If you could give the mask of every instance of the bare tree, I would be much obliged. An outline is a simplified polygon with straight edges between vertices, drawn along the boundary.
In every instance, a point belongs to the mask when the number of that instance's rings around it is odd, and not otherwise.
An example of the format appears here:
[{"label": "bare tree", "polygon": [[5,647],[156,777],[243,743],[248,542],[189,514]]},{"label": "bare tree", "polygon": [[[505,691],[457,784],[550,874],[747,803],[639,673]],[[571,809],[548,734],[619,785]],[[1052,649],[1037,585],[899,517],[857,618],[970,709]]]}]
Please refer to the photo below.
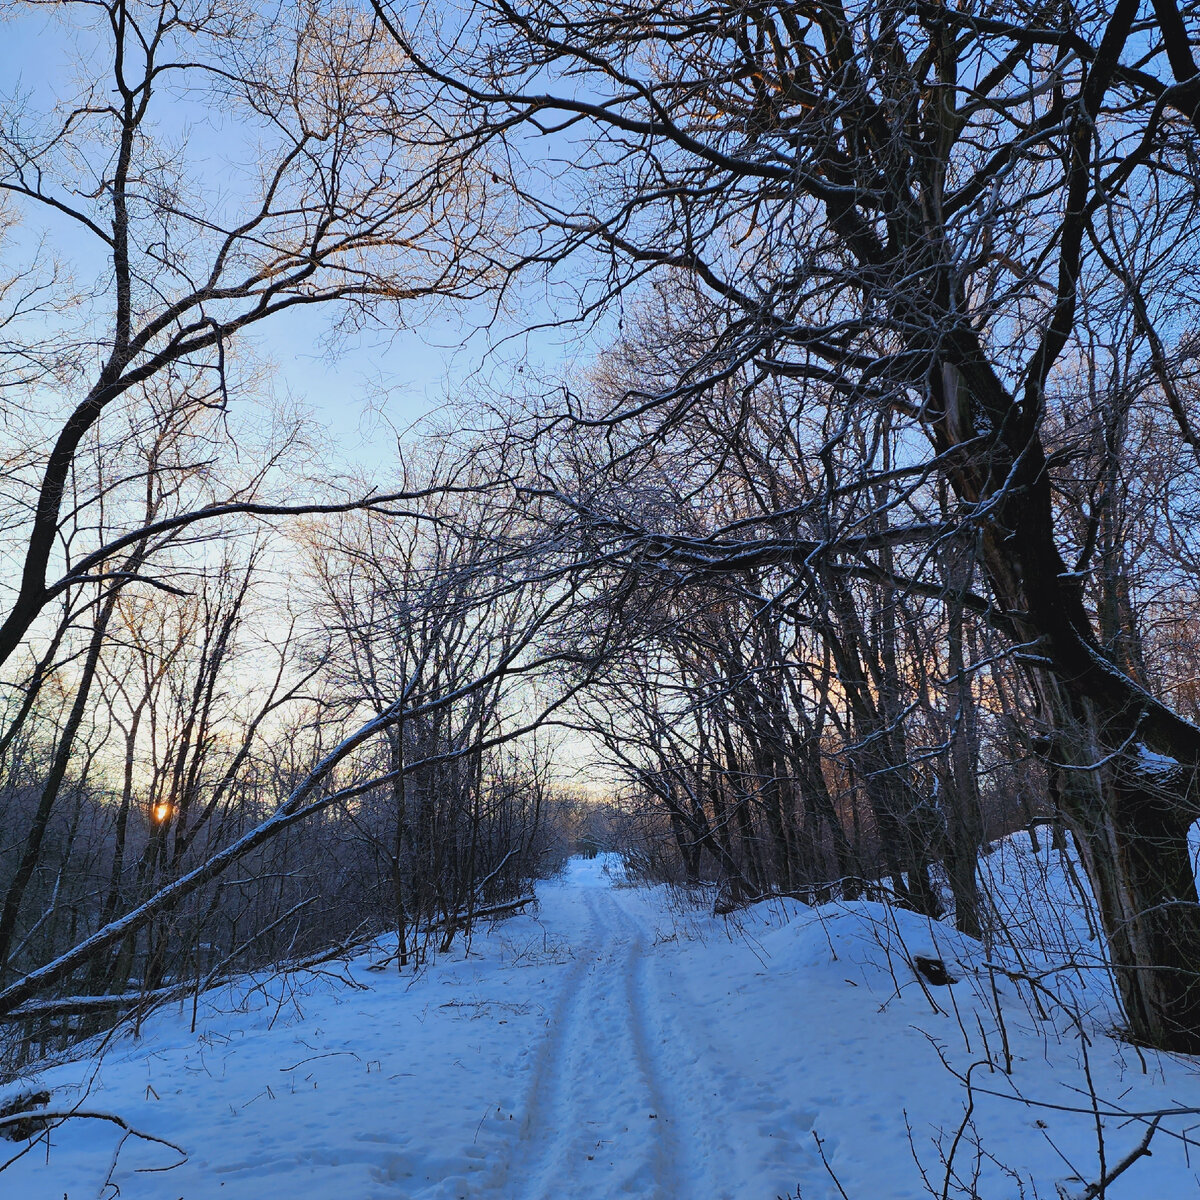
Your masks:
[{"label": "bare tree", "polygon": [[[260,737],[298,685],[293,673],[243,672],[236,702],[228,693],[248,590],[262,588],[261,575],[231,542],[276,517],[404,503],[400,495],[366,494],[302,463],[294,422],[252,413],[270,393],[245,334],[291,309],[322,305],[347,327],[380,318],[403,323],[427,299],[468,300],[495,269],[490,176],[458,155],[430,155],[424,112],[407,106],[407,65],[367,12],[308,3],[273,14],[251,4],[35,3],[9,7],[46,24],[47,71],[30,87],[14,82],[0,130],[0,212],[8,264],[0,290],[0,396],[4,407],[2,544],[9,565],[0,617],[0,659],[7,699],[0,746],[12,784],[27,732],[54,730],[38,757],[35,804],[25,783],[8,814],[9,839],[20,843],[0,904],[0,952],[7,985],[35,996],[37,970],[93,988],[128,976],[128,966],[105,958],[118,945],[128,955],[142,930],[160,948],[187,897],[199,897],[225,868],[296,822],[281,816],[263,832],[272,808],[254,786]],[[59,819],[77,810],[85,781],[113,770],[113,737],[126,763],[116,800],[95,819],[114,818],[107,884],[83,906],[69,936],[29,941],[29,928],[51,928],[31,906]],[[358,744],[353,737],[292,788],[307,797]],[[175,648],[148,644],[156,598],[174,611]],[[120,696],[115,674],[131,659],[142,679]],[[162,955],[151,954],[145,980],[168,971]],[[64,969],[59,953],[90,941]],[[387,729],[390,709],[361,739]]]},{"label": "bare tree", "polygon": [[[1191,457],[1197,445],[1186,366],[1189,343],[1170,316],[1193,303],[1195,265],[1177,250],[1194,236],[1198,216],[1191,169],[1198,118],[1193,9],[1165,0],[1056,8],[1003,0],[967,11],[936,4],[798,4],[514,7],[483,1],[432,27],[408,20],[398,6],[377,5],[399,43],[424,67],[432,97],[481,137],[505,141],[538,262],[582,272],[585,316],[650,278],[687,279],[708,305],[719,334],[663,386],[637,387],[604,411],[575,408],[557,415],[611,428],[654,425],[659,441],[737,372],[792,381],[798,410],[828,413],[824,437],[804,450],[831,499],[855,488],[868,502],[849,527],[829,526],[819,505],[757,521],[683,530],[666,519],[644,521],[640,540],[628,520],[624,540],[703,575],[789,561],[817,565],[846,557],[899,592],[919,592],[923,580],[906,574],[900,549],[966,536],[975,543],[991,618],[1004,632],[1033,690],[1052,794],[1074,833],[1096,893],[1131,1032],[1157,1045],[1200,1048],[1200,911],[1185,834],[1199,813],[1200,732],[1137,674],[1096,587],[1098,535],[1073,554],[1072,527],[1097,523],[1104,538],[1117,536],[1093,489],[1073,487],[1081,436],[1063,419],[1091,375],[1122,374],[1137,384],[1122,400],[1157,407],[1180,455]],[[931,503],[919,520],[882,520],[904,499],[942,480],[959,501],[946,518]],[[855,446],[854,430],[889,431]],[[537,158],[544,139],[558,167]]]},{"label": "bare tree", "polygon": [[[477,906],[511,898],[539,873],[546,769],[535,752],[524,761],[513,759],[515,739],[538,728],[589,682],[602,655],[577,656],[567,622],[590,565],[571,550],[564,556],[504,489],[487,489],[492,454],[467,450],[461,479],[478,476],[480,489],[427,506],[420,520],[402,521],[355,513],[314,534],[313,567],[323,597],[321,621],[330,632],[326,672],[335,708],[382,713],[401,705],[382,747],[389,786],[362,812],[357,824],[385,861],[391,881],[400,965],[406,965],[410,939],[435,926],[445,949],[460,927],[468,932]],[[422,945],[414,940],[411,949],[420,959]]]}]

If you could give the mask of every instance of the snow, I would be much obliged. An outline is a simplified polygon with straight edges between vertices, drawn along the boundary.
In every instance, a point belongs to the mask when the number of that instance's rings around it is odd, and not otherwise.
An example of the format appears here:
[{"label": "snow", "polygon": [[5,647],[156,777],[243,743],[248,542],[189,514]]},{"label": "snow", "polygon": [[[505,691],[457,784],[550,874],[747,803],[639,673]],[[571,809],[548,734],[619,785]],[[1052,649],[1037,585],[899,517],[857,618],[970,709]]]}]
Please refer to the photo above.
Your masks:
[{"label": "snow", "polygon": [[[193,1034],[191,1002],[166,1009],[95,1056],[48,1068],[6,1089],[51,1088],[51,1106],[117,1114],[136,1130],[184,1148],[187,1159],[103,1120],[62,1122],[0,1176],[0,1196],[41,1200],[119,1195],[125,1200],[217,1200],[548,1199],[749,1200],[802,1195],[805,1200],[914,1200],[920,1196],[1075,1197],[1100,1174],[1097,1128],[1102,1129],[1108,1170],[1143,1140],[1148,1114],[1168,1110],[1151,1151],[1106,1189],[1109,1200],[1197,1195],[1200,1184],[1200,1075],[1193,1060],[1136,1049],[1106,1035],[1116,1016],[1102,960],[1057,851],[1034,853],[1022,834],[984,861],[992,895],[1020,920],[1013,942],[983,947],[945,925],[868,901],[812,909],[791,901],[759,905],[733,919],[714,918],[663,890],[633,887],[612,855],[572,860],[560,878],[539,888],[540,910],[506,919],[416,976],[368,970],[390,947],[323,971],[245,980],[201,998]],[[915,966],[918,957],[941,960],[953,984],[930,984]],[[1068,957],[1099,968],[1075,974],[1062,969]],[[1081,1017],[1062,1002],[1084,998]]]},{"label": "snow", "polygon": [[1137,753],[1139,769],[1147,774],[1164,777],[1180,770],[1180,763],[1175,758],[1152,751],[1144,743],[1138,742],[1134,747]]}]

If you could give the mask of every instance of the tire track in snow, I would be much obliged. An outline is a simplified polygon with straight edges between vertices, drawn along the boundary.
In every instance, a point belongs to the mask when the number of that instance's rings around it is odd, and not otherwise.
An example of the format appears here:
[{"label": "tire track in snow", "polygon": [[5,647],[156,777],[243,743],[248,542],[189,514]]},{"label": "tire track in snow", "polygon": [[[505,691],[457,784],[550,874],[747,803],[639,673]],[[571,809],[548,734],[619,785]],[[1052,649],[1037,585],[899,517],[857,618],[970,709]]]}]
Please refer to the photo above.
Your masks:
[{"label": "tire track in snow", "polygon": [[602,941],[566,1010],[566,1019],[550,1062],[554,1077],[554,1103],[540,1113],[528,1133],[540,1142],[539,1169],[530,1173],[526,1200],[560,1200],[564,1196],[599,1199],[624,1194],[652,1200],[667,1200],[660,1188],[650,1111],[654,1110],[639,1072],[622,977],[626,975],[633,946],[614,920],[610,892],[585,893],[594,926],[602,931]]},{"label": "tire track in snow", "polygon": [[561,988],[533,1066],[524,1102],[525,1111],[518,1128],[517,1140],[489,1182],[498,1195],[511,1196],[513,1187],[524,1187],[527,1180],[536,1180],[547,1172],[556,1146],[545,1134],[554,1124],[554,1113],[562,1107],[564,1095],[569,1084],[566,1065],[570,1057],[571,1040],[579,1021],[579,1010],[585,995],[585,982],[594,969],[604,947],[598,914],[591,896],[584,893],[588,911],[588,922],[582,945],[576,948],[574,961],[562,980]]},{"label": "tire track in snow", "polygon": [[516,1143],[493,1183],[504,1200],[555,1200],[602,1200],[623,1195],[648,1200],[691,1200],[672,1116],[667,1112],[645,1016],[641,972],[645,952],[643,931],[605,891],[583,895],[589,911],[588,944],[567,976],[534,1070]]},{"label": "tire track in snow", "polygon": [[[712,1046],[698,1026],[697,1007],[691,995],[673,978],[668,986],[662,978],[661,954],[643,954],[637,965],[635,984],[647,1039],[653,1039],[656,1070],[674,1128],[677,1161],[690,1167],[691,1177],[680,1189],[679,1196],[693,1196],[698,1200],[741,1200],[721,1187],[721,1169],[741,1157],[746,1148],[732,1145],[728,1139],[730,1082],[711,1062]],[[625,900],[614,895],[614,901],[627,919],[646,935],[646,922],[628,910]]]},{"label": "tire track in snow", "polygon": [[[699,1200],[743,1200],[737,1190],[730,1190],[731,1164],[744,1160],[758,1148],[741,1138],[730,1140],[731,1118],[763,1105],[757,1096],[744,1094],[741,1081],[715,1065],[712,1038],[701,1022],[699,1007],[681,980],[665,969],[664,954],[652,944],[637,961],[633,984],[647,1047],[647,1057],[653,1061],[658,1090],[672,1124],[676,1161],[681,1167],[674,1196]],[[644,940],[653,936],[635,899],[613,892],[613,901]],[[631,912],[627,902],[632,901],[635,911]]]},{"label": "tire track in snow", "polygon": [[597,944],[600,925],[594,902],[590,896],[585,896],[589,911],[588,934],[585,945],[577,950],[575,962],[567,973],[534,1068],[526,1104],[526,1112],[520,1127],[521,1139],[526,1140],[536,1124],[544,1117],[565,1085],[563,1068],[573,1032],[578,1022],[578,1013],[585,991],[585,981],[594,971],[603,943]]}]

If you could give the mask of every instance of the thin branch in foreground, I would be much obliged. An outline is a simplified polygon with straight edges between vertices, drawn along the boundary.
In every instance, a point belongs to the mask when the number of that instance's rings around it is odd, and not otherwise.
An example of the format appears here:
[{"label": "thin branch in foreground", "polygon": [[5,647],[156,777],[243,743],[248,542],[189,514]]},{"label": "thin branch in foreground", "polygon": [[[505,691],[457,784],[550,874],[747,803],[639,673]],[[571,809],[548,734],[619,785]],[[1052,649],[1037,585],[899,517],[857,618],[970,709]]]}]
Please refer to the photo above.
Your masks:
[{"label": "thin branch in foreground", "polygon": [[135,1128],[117,1114],[100,1111],[76,1109],[58,1110],[45,1110],[38,1109],[8,1115],[0,1119],[0,1128],[22,1123],[37,1123],[41,1128],[39,1134],[31,1140],[29,1144],[7,1161],[0,1165],[1,1173],[32,1148],[52,1121],[60,1124],[71,1119],[88,1119],[104,1121],[114,1124],[124,1131],[126,1137],[133,1136],[146,1141],[164,1146],[174,1151],[180,1156],[179,1161],[166,1167],[139,1169],[158,1171],[174,1169],[187,1161],[190,1155],[183,1148],[168,1140]]}]

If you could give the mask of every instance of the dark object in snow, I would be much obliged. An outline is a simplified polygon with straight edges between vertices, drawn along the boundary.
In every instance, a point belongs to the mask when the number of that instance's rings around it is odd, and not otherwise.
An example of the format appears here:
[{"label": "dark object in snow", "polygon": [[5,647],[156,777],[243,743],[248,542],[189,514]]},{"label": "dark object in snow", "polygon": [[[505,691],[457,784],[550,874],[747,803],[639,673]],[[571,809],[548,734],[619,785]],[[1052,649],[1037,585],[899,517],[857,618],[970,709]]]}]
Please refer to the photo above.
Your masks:
[{"label": "dark object in snow", "polygon": [[913,955],[913,964],[916,970],[931,984],[937,986],[945,986],[957,982],[956,978],[950,975],[943,960],[919,955]]},{"label": "dark object in snow", "polygon": [[3,1123],[5,1119],[18,1114],[31,1113],[31,1109],[46,1108],[50,1100],[50,1092],[46,1090],[20,1092],[0,1104],[0,1136],[12,1141],[24,1141],[35,1136],[46,1128],[47,1122],[34,1115],[29,1116],[17,1121]]}]

